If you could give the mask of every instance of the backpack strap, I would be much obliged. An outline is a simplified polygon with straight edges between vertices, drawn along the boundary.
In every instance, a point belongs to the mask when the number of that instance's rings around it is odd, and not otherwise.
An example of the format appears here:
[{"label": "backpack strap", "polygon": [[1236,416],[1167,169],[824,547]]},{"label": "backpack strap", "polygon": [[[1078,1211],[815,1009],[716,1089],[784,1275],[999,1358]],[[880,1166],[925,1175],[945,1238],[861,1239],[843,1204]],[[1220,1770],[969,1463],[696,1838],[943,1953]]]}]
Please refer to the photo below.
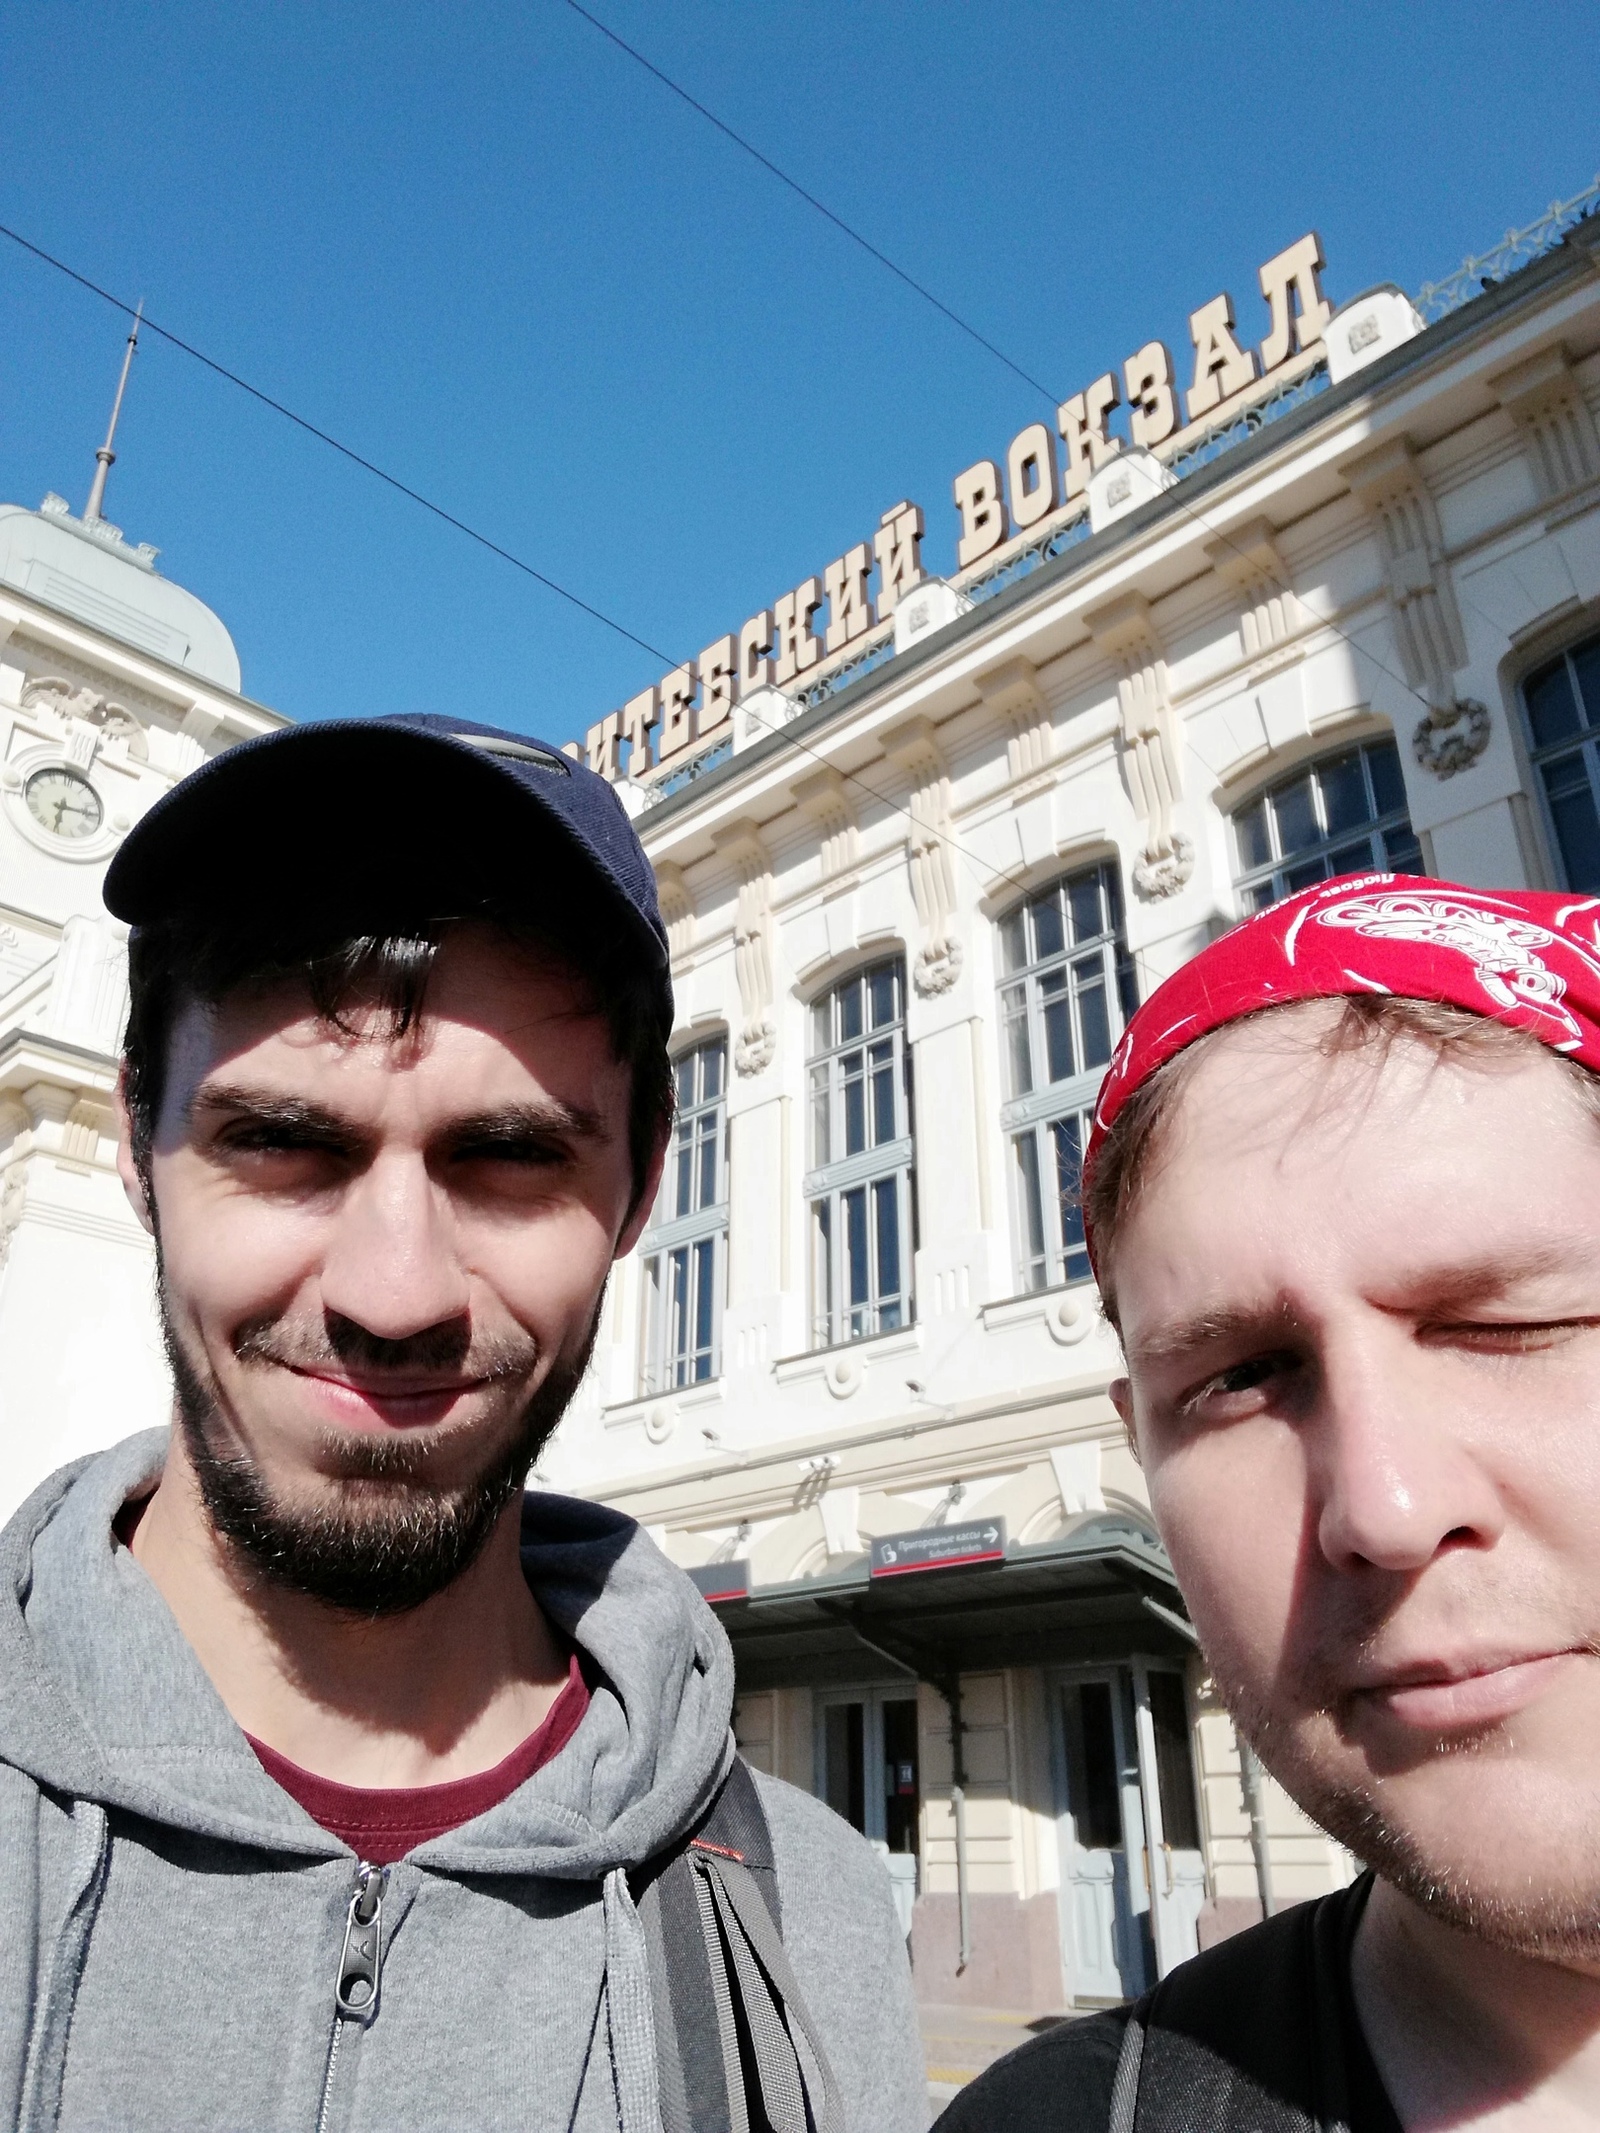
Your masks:
[{"label": "backpack strap", "polygon": [[843,2133],[837,2084],[782,1945],[780,1901],[770,1831],[749,1766],[736,1757],[709,1811],[685,1841],[650,1864],[635,1880],[634,1892],[649,1948],[664,2133]]},{"label": "backpack strap", "polygon": [[1343,2011],[1349,1942],[1367,1892],[1365,1882],[1297,1907],[1185,1963],[1134,2006],[1124,2032],[1113,2085],[1107,2133],[1232,2133],[1349,2133],[1348,2042]]}]

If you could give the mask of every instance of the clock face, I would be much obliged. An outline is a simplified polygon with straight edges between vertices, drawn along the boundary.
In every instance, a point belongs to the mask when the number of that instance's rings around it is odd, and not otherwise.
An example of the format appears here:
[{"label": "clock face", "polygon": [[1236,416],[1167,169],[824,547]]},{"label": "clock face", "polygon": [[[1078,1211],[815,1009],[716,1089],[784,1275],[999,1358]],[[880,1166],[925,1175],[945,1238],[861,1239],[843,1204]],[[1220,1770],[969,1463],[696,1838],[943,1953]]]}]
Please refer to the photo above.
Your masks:
[{"label": "clock face", "polygon": [[95,835],[104,818],[101,800],[88,780],[75,771],[62,767],[52,767],[39,770],[28,779],[23,793],[30,813],[49,833],[71,841]]}]

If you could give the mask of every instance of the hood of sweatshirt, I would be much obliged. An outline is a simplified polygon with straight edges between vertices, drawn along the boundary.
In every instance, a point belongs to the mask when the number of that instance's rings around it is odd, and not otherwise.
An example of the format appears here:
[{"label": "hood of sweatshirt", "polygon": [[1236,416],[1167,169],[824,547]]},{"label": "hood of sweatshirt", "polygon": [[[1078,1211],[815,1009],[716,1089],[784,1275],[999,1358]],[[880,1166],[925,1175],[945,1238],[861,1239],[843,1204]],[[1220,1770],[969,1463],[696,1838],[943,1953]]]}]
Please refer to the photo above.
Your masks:
[{"label": "hood of sweatshirt", "polygon": [[[36,1490],[0,1534],[0,1757],[52,1791],[200,1835],[324,1859],[345,1850],[267,1776],[152,1583],[112,1530],[122,1504],[151,1487],[166,1453],[166,1431],[152,1431],[62,1470]],[[597,1685],[579,1728],[559,1754],[494,1809],[412,1854],[417,1864],[453,1874],[515,1873],[591,1882],[649,1859],[692,1827],[712,1800],[732,1757],[733,1662],[726,1637],[703,1600],[631,1519],[602,1507],[553,1495],[529,1494],[523,1513],[523,1568],[542,1609],[590,1660]]]}]

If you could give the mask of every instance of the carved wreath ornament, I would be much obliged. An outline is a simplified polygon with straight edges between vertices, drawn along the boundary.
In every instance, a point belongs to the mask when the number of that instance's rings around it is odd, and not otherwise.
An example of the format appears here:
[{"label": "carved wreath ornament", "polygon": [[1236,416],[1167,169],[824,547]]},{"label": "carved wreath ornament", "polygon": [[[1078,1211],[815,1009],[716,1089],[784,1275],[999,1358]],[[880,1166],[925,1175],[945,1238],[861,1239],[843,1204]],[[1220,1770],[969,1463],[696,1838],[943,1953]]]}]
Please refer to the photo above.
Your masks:
[{"label": "carved wreath ornament", "polygon": [[1441,779],[1448,778],[1471,766],[1482,756],[1488,744],[1491,723],[1488,708],[1476,699],[1459,699],[1448,705],[1433,709],[1419,721],[1411,740],[1416,761]]}]

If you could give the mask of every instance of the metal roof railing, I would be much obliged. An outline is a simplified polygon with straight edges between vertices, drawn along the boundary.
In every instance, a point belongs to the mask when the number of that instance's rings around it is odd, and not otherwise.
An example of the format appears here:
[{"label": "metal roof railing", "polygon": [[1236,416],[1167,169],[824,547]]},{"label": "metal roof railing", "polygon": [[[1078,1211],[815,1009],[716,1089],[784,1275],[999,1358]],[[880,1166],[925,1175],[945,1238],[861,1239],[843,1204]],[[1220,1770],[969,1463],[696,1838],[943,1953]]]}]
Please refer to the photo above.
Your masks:
[{"label": "metal roof railing", "polygon": [[1483,254],[1469,257],[1451,274],[1418,290],[1415,301],[1419,313],[1430,323],[1450,313],[1558,245],[1573,226],[1600,208],[1600,174],[1589,185],[1566,202],[1553,202],[1543,215],[1523,229],[1508,231],[1499,243]]}]

